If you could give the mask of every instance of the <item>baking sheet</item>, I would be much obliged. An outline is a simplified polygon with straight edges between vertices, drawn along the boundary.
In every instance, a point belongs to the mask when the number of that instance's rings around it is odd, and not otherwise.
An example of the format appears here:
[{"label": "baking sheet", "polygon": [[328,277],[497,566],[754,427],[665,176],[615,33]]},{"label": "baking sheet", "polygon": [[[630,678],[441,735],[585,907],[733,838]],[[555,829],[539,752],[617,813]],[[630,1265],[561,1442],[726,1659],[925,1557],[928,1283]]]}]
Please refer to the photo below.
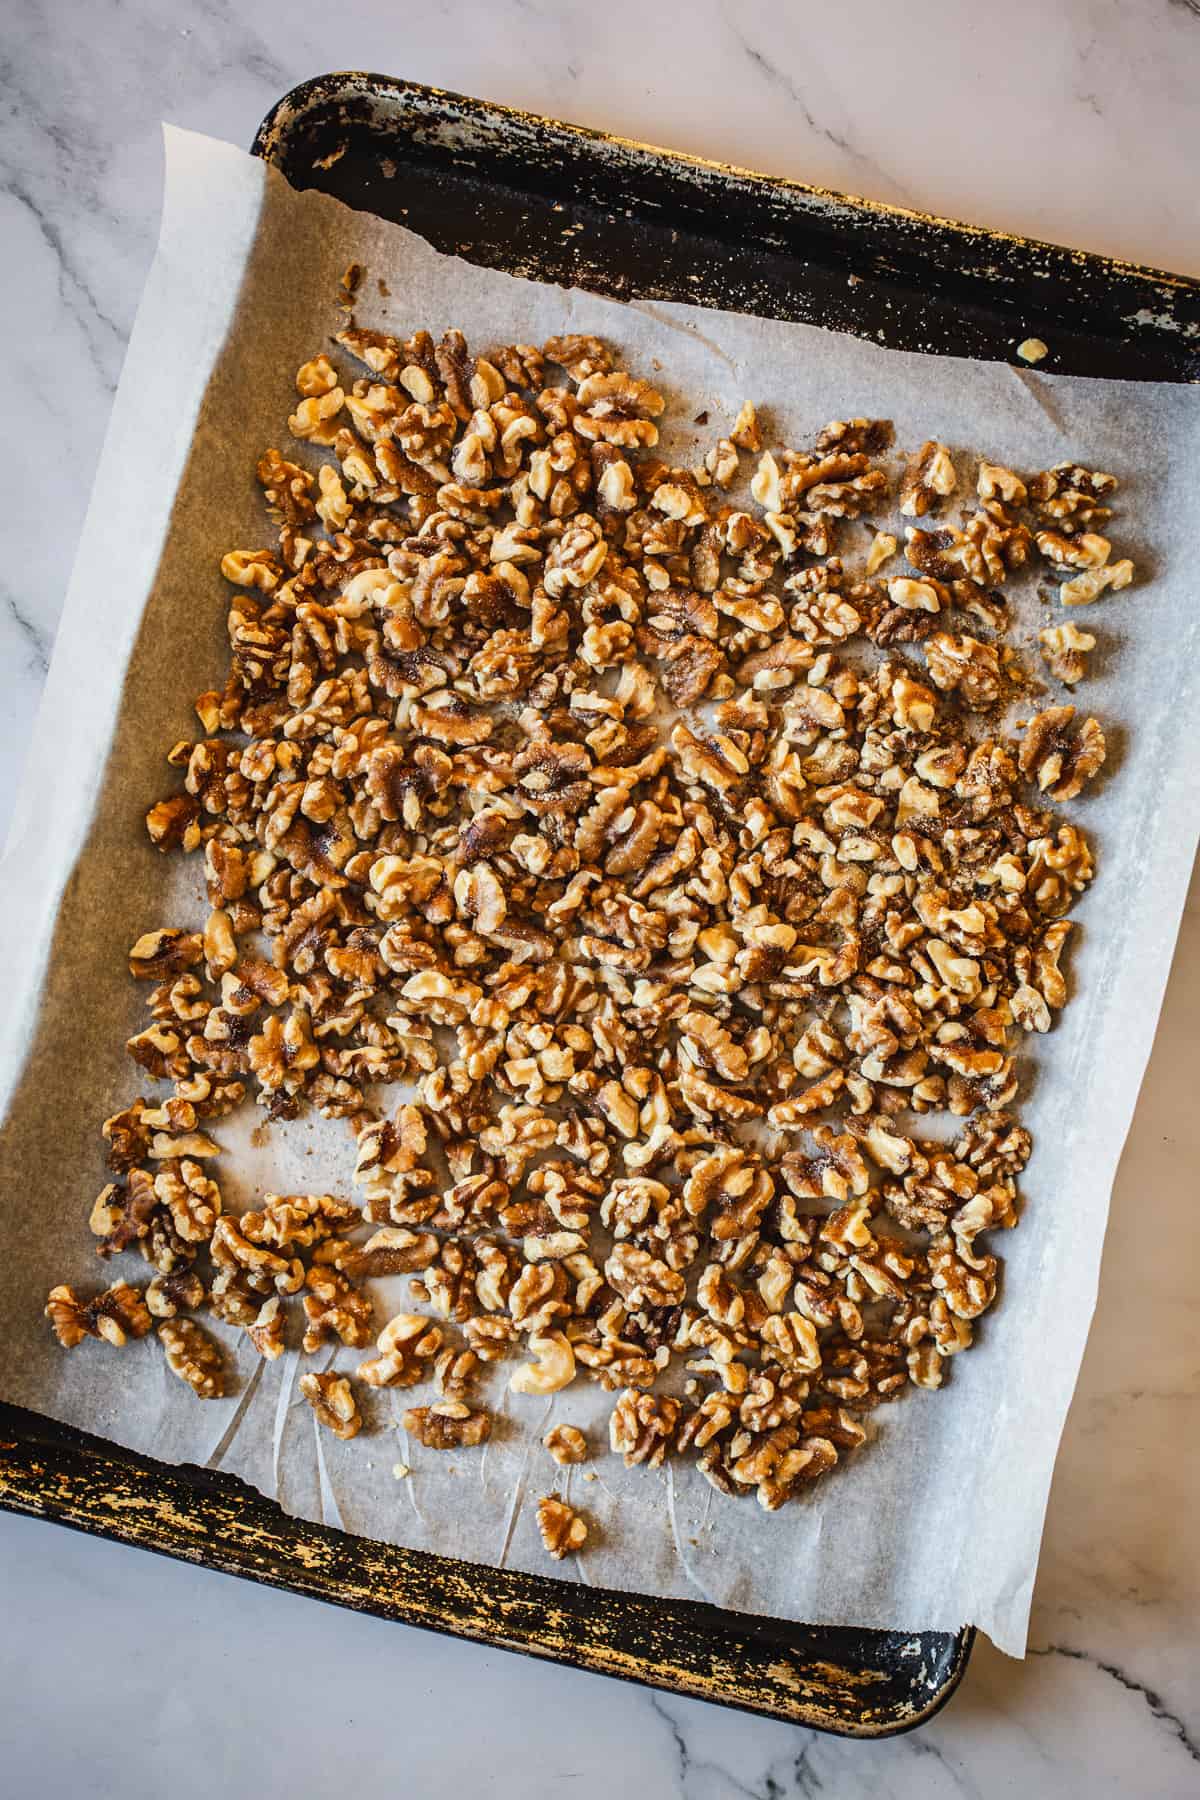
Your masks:
[{"label": "baking sheet", "polygon": [[[224,144],[170,131],[162,240],[135,327],[0,882],[15,967],[0,1042],[0,1089],[8,1103],[0,1193],[0,1315],[5,1321],[2,1396],[158,1457],[234,1470],[297,1514],[412,1547],[545,1572],[533,1503],[553,1486],[584,1507],[597,1528],[586,1555],[555,1574],[819,1623],[951,1630],[976,1622],[1004,1649],[1021,1652],[1048,1483],[1092,1308],[1109,1191],[1153,1033],[1200,821],[1200,764],[1190,728],[1200,631],[1190,590],[1200,396],[1185,388],[1076,380],[891,352],[817,330],[658,303],[627,307],[466,267],[398,228],[289,189],[276,173]],[[203,918],[199,866],[155,854],[140,827],[147,804],[175,785],[164,751],[195,728],[189,699],[224,672],[226,592],[216,566],[224,549],[259,543],[264,521],[252,466],[294,406],[293,371],[336,326],[333,298],[350,259],[368,266],[358,317],[400,332],[460,324],[475,348],[579,329],[608,337],[690,417],[706,408],[711,442],[747,395],[768,406],[778,442],[804,441],[828,418],[866,412],[892,417],[906,446],[931,435],[1029,470],[1076,454],[1123,477],[1115,552],[1139,561],[1139,585],[1082,616],[1102,640],[1084,698],[1103,720],[1115,753],[1103,787],[1069,809],[1097,842],[1100,876],[1083,903],[1071,967],[1076,992],[1059,1028],[1034,1045],[1039,1067],[1022,1115],[1036,1134],[1022,1229],[992,1242],[1006,1260],[1005,1293],[941,1395],[914,1394],[876,1414],[876,1439],[844,1470],[774,1517],[716,1494],[688,1464],[650,1475],[601,1460],[595,1483],[551,1465],[537,1441],[551,1419],[568,1419],[598,1436],[611,1399],[581,1382],[550,1403],[506,1394],[503,1365],[490,1393],[502,1420],[485,1451],[437,1457],[392,1429],[410,1395],[370,1396],[372,1432],[345,1446],[318,1431],[296,1388],[296,1354],[269,1366],[228,1333],[238,1376],[230,1399],[201,1406],[168,1374],[156,1344],[60,1352],[40,1315],[45,1292],[58,1279],[92,1289],[100,1276],[85,1218],[103,1175],[98,1122],[138,1091],[121,1044],[145,1016],[123,956],[141,930]],[[225,1203],[235,1209],[268,1188],[349,1188],[352,1144],[344,1125],[298,1122],[252,1144],[256,1112],[217,1123]],[[686,433],[663,448],[690,454]]]}]

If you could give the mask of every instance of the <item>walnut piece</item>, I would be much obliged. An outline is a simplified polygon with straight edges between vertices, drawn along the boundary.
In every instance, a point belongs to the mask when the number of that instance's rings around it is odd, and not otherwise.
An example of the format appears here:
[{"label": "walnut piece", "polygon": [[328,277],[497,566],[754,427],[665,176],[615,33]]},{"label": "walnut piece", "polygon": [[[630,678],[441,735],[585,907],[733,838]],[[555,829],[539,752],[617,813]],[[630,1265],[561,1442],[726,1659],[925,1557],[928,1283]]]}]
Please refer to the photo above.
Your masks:
[{"label": "walnut piece", "polygon": [[1042,658],[1053,675],[1066,685],[1074,687],[1084,677],[1087,667],[1087,655],[1095,648],[1096,638],[1069,622],[1062,625],[1042,629],[1038,635]]},{"label": "walnut piece", "polygon": [[1039,789],[1059,801],[1075,798],[1104,763],[1106,747],[1103,732],[1095,718],[1086,718],[1074,732],[1070,728],[1076,712],[1073,706],[1045,708],[1029,720],[1018,753],[1018,763],[1022,773],[1035,780]]},{"label": "walnut piece", "polygon": [[486,1441],[491,1436],[491,1419],[485,1411],[472,1409],[461,1401],[446,1400],[430,1406],[406,1410],[402,1417],[402,1423],[425,1447],[441,1451],[462,1447],[474,1447]]},{"label": "walnut piece", "polygon": [[163,1346],[166,1362],[172,1373],[185,1382],[201,1400],[224,1396],[226,1386],[224,1368],[219,1346],[199,1324],[190,1319],[167,1319],[157,1325],[157,1334]]},{"label": "walnut piece", "polygon": [[130,1337],[140,1338],[150,1331],[152,1323],[151,1314],[141,1294],[127,1283],[119,1282],[94,1297],[91,1301],[82,1302],[69,1285],[57,1285],[49,1294],[45,1310],[60,1344],[67,1349],[75,1347],[87,1336],[98,1338],[116,1347],[122,1347]]},{"label": "walnut piece", "polygon": [[578,1464],[587,1460],[589,1454],[586,1438],[578,1428],[565,1424],[561,1424],[554,1427],[543,1436],[542,1442],[556,1462],[562,1465]]},{"label": "walnut piece", "polygon": [[552,1557],[559,1560],[582,1549],[588,1537],[588,1527],[586,1521],[560,1498],[556,1492],[540,1499],[537,1506],[537,1522],[544,1546]]},{"label": "walnut piece", "polygon": [[318,1423],[341,1439],[352,1439],[361,1430],[362,1421],[350,1381],[330,1373],[309,1372],[301,1376],[298,1385],[302,1395],[311,1407]]}]

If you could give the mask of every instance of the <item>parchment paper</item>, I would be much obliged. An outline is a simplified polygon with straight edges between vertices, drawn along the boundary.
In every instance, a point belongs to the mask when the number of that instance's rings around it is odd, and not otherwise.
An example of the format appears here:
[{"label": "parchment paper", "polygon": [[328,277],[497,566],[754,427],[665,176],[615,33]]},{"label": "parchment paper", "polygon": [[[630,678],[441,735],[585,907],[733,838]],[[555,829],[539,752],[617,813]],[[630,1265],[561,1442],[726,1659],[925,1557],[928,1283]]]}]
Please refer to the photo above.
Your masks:
[{"label": "parchment paper", "polygon": [[[978,1624],[1007,1652],[1022,1653],[1048,1485],[1093,1306],[1110,1189],[1154,1031],[1197,835],[1200,795],[1196,720],[1199,395],[1176,387],[1076,380],[887,350],[809,328],[670,305],[616,303],[475,269],[400,229],[290,188],[271,170],[224,144],[169,130],[162,237],[131,341],[0,881],[10,1001],[0,1028],[0,1094],[8,1105],[0,1186],[0,1393],[153,1456],[234,1470],[296,1514],[379,1538],[493,1564],[545,1571],[533,1503],[556,1485],[591,1515],[595,1544],[559,1572],[580,1580],[816,1622],[919,1629]],[[196,730],[190,697],[224,676],[227,597],[216,564],[223,549],[260,542],[264,521],[252,467],[294,406],[293,372],[338,325],[332,297],[352,257],[368,267],[358,317],[400,332],[459,324],[475,349],[576,329],[611,338],[691,416],[707,408],[706,443],[728,428],[744,396],[769,407],[779,443],[803,442],[830,417],[890,416],[908,448],[932,435],[1028,471],[1074,455],[1123,478],[1115,551],[1138,561],[1138,585],[1074,617],[1101,637],[1084,703],[1103,719],[1113,759],[1099,792],[1070,808],[1097,842],[1100,875],[1081,907],[1071,962],[1073,997],[1054,1033],[1036,1044],[1038,1071],[1021,1115],[1036,1134],[1022,1228],[991,1243],[1006,1259],[1003,1296],[941,1394],[916,1393],[877,1414],[877,1438],[840,1472],[776,1515],[718,1496],[688,1464],[648,1476],[603,1457],[594,1483],[551,1465],[538,1440],[552,1418],[579,1423],[599,1442],[610,1400],[582,1381],[551,1403],[507,1395],[502,1368],[490,1392],[503,1417],[485,1451],[438,1457],[394,1428],[408,1395],[371,1397],[372,1433],[346,1445],[320,1433],[296,1390],[297,1353],[267,1366],[231,1331],[232,1397],[201,1405],[168,1372],[155,1342],[61,1352],[40,1313],[48,1287],[65,1278],[91,1293],[102,1276],[85,1220],[103,1173],[98,1123],[139,1090],[121,1044],[145,1017],[124,954],[143,929],[203,919],[198,862],[157,856],[141,827],[146,806],[175,785],[164,751]],[[297,1123],[253,1144],[254,1108],[216,1125],[226,1205],[237,1208],[268,1188],[349,1191],[350,1137],[344,1126]],[[664,448],[688,456],[693,442],[667,437]]]}]

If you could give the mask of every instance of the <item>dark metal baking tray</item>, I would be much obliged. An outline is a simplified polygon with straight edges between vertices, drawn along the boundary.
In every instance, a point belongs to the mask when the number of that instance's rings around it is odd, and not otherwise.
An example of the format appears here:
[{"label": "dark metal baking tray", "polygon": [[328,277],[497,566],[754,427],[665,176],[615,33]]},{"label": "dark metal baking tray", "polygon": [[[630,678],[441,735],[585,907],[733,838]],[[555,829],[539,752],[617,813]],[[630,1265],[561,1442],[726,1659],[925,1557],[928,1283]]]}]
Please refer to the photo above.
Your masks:
[{"label": "dark metal baking tray", "polygon": [[[1031,334],[1051,346],[1044,367],[1061,372],[1187,381],[1200,378],[1200,283],[756,175],[373,74],[332,74],[304,83],[282,99],[264,121],[253,146],[298,188],[315,188],[418,230],[438,247],[486,265],[621,297],[635,293],[821,324],[899,347],[1004,360]],[[892,1734],[924,1723],[955,1690],[968,1661],[975,1633],[883,1632],[805,1626],[682,1602],[660,1601],[406,1551],[293,1519],[236,1478],[188,1466],[168,1467],[17,1408],[0,1406],[0,1506],[387,1617],[860,1738]]]}]

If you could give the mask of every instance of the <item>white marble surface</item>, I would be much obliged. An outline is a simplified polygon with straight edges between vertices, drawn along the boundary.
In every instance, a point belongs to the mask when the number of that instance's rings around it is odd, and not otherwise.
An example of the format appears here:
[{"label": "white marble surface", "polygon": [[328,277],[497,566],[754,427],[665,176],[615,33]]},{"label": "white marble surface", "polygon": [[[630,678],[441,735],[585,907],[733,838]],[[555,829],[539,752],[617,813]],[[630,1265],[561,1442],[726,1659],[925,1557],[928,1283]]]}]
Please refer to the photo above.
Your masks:
[{"label": "white marble surface", "polygon": [[[1028,1660],[1018,1665],[981,1646],[952,1706],[923,1732],[882,1745],[852,1745],[355,1617],[25,1521],[0,1516],[0,1765],[5,1793],[187,1799],[211,1792],[318,1797],[386,1782],[427,1794],[574,1795],[795,1796],[1182,1796],[1200,1794],[1200,1575],[1192,1524],[1200,1509],[1197,1165],[1200,1160],[1200,890],[1194,890],[1155,1052],[1114,1198],[1098,1311],[1052,1494]],[[699,0],[687,6],[531,0],[408,8],[367,0],[316,7],[303,0],[7,0],[0,29],[0,327],[6,347],[0,453],[9,552],[0,561],[0,828],[50,653],[65,583],[125,342],[157,227],[161,117],[247,143],[270,102],[299,79],[333,66],[373,67],[842,188],[1199,273],[1200,0],[1011,0],[997,7],[860,0],[852,7]]]}]

